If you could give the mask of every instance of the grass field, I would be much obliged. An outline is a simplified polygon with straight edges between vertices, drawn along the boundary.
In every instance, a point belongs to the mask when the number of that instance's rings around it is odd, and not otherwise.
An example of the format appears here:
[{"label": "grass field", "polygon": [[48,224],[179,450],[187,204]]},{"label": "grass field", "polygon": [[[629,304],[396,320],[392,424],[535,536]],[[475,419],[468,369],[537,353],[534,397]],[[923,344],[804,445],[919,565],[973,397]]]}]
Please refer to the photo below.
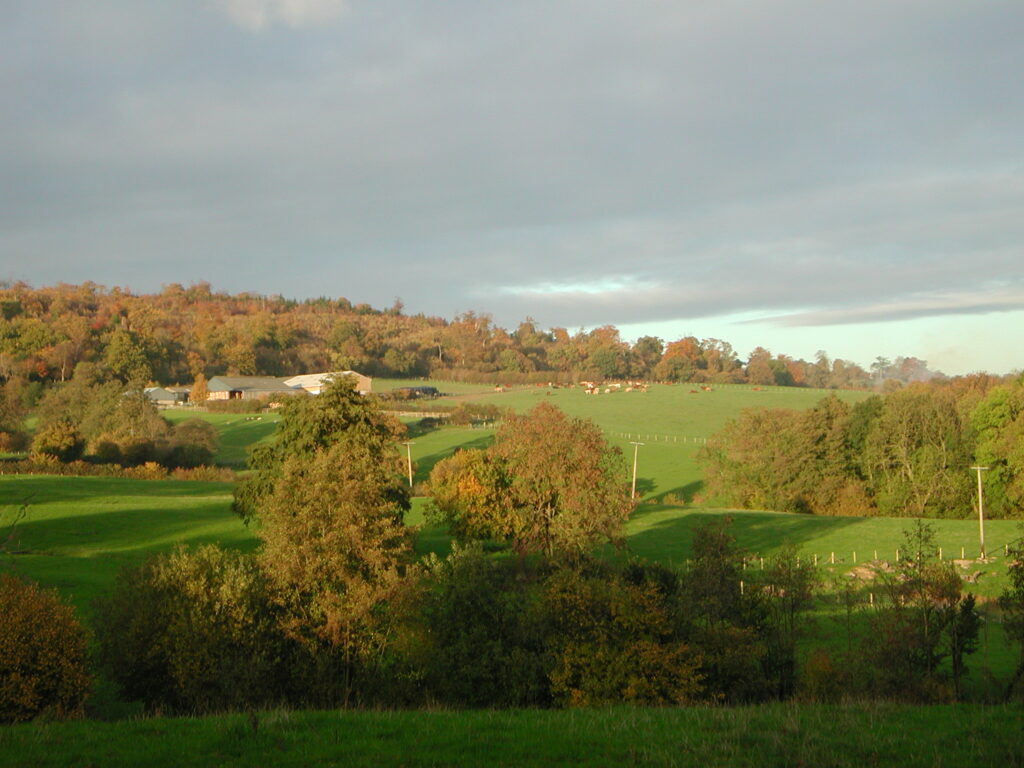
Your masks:
[{"label": "grass field", "polygon": [[[414,380],[374,379],[376,392],[385,392],[400,386],[431,385],[447,395],[429,402],[449,406],[465,400],[493,404],[523,412],[540,402],[553,403],[573,417],[592,419],[604,432],[610,443],[619,447],[631,463],[635,442],[645,443],[639,450],[637,490],[642,497],[664,499],[667,495],[689,502],[700,486],[700,472],[693,458],[703,441],[746,408],[761,407],[801,409],[810,407],[831,393],[850,403],[866,398],[869,393],[775,387],[755,389],[745,385],[715,385],[710,392],[691,393],[690,385],[652,385],[646,393],[622,391],[606,395],[585,395],[581,388],[513,387],[498,393],[489,385]],[[192,417],[204,418],[216,427],[221,440],[216,462],[236,468],[244,468],[249,446],[271,439],[279,414],[269,413],[254,416],[169,409],[162,414],[174,423]],[[425,481],[435,463],[461,447],[484,447],[493,434],[492,430],[448,428],[415,437],[412,449],[416,482]]]},{"label": "grass field", "polygon": [[[463,400],[493,404],[523,412],[543,401],[557,406],[573,417],[590,419],[603,430],[608,441],[621,449],[627,461],[631,463],[634,449],[633,442],[642,442],[638,457],[637,491],[642,497],[663,499],[667,494],[688,502],[700,487],[700,472],[693,458],[705,439],[747,408],[762,407],[804,409],[812,406],[830,393],[852,404],[867,397],[870,393],[774,387],[757,389],[738,385],[715,385],[709,393],[699,389],[692,395],[690,385],[652,385],[646,393],[621,391],[605,395],[586,395],[581,388],[514,387],[496,393],[493,387],[435,382],[415,382],[433,386],[455,397],[443,397],[431,402],[451,405]],[[434,463],[459,447],[462,438],[470,448],[485,445],[483,430],[445,430],[418,438],[413,448],[413,458],[417,465],[416,480],[425,480]],[[389,380],[387,386],[409,385],[409,381]]]},{"label": "grass field", "polygon": [[231,484],[219,483],[133,480],[95,477],[60,477],[37,475],[2,475],[0,479],[0,536],[4,536],[22,504],[27,504],[26,515],[16,526],[9,548],[13,553],[1,558],[1,565],[59,590],[83,615],[88,615],[92,599],[108,591],[119,569],[142,560],[150,553],[171,549],[174,545],[212,542],[243,549],[254,547],[254,538],[230,510]]},{"label": "grass field", "polygon": [[217,428],[219,439],[219,449],[215,457],[216,463],[238,469],[245,468],[248,456],[248,449],[257,443],[271,440],[279,418],[278,413],[246,414],[234,414],[214,413],[185,409],[166,409],[161,412],[165,418],[173,423],[178,423],[190,418],[200,418],[212,424]]},{"label": "grass field", "polygon": [[105,723],[90,722],[40,723],[0,728],[0,766],[43,768],[50,766],[285,766],[593,766],[719,766],[726,768],[763,768],[805,766],[865,768],[869,766],[975,766],[1015,768],[1024,764],[1024,711],[1019,707],[940,706],[913,707],[878,704],[835,706],[776,704],[749,708],[631,709],[549,711],[273,712],[201,718],[157,718]]}]

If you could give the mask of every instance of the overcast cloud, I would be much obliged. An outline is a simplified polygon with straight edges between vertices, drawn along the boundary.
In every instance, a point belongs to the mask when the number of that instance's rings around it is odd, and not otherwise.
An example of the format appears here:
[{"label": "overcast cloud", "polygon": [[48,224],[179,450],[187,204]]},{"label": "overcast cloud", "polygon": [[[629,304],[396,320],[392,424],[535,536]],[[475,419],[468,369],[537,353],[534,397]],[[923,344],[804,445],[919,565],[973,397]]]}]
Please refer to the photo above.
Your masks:
[{"label": "overcast cloud", "polygon": [[[678,324],[679,334],[710,319],[745,314],[775,351],[807,354],[785,346],[784,328],[820,328],[820,346],[844,354],[829,343],[836,325],[890,323],[894,340],[908,319],[985,316],[1015,348],[1024,347],[1024,329],[1012,327],[1024,306],[1024,3],[889,0],[620,2],[577,0],[508,3],[342,0],[179,0],[175,2],[14,0],[0,9],[0,275],[38,285],[89,280],[144,291],[207,279],[219,290],[343,297],[384,306],[400,295],[409,311],[448,316],[469,309],[489,311],[504,326],[530,315],[546,326]],[[968,356],[956,366],[983,367]]]}]

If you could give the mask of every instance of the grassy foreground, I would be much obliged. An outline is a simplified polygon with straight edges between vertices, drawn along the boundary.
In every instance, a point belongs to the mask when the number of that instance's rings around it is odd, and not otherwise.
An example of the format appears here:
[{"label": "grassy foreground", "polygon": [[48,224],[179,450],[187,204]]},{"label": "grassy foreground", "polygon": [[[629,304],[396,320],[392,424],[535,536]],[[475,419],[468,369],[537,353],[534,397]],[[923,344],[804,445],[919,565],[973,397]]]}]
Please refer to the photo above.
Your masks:
[{"label": "grassy foreground", "polygon": [[272,712],[201,718],[147,719],[107,723],[90,722],[38,723],[0,729],[0,766],[243,766],[539,766],[562,765],[585,766],[836,766],[997,766],[1007,768],[1024,765],[1024,709],[1017,707],[940,706],[910,707],[882,704],[834,706],[778,704],[747,708],[629,709],[549,711],[385,712]]}]

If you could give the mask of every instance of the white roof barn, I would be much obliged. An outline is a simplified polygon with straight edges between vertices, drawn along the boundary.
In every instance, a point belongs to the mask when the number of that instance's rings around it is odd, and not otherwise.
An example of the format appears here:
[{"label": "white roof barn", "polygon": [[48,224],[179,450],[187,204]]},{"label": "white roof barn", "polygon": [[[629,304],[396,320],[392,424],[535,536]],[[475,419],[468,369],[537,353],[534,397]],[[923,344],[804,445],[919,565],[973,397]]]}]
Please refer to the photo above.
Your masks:
[{"label": "white roof barn", "polygon": [[356,381],[356,389],[361,394],[369,394],[372,390],[372,380],[368,377],[353,371],[338,371],[332,372],[300,375],[285,379],[284,383],[291,387],[300,388],[311,394],[319,394],[331,378],[345,376],[354,377]]}]

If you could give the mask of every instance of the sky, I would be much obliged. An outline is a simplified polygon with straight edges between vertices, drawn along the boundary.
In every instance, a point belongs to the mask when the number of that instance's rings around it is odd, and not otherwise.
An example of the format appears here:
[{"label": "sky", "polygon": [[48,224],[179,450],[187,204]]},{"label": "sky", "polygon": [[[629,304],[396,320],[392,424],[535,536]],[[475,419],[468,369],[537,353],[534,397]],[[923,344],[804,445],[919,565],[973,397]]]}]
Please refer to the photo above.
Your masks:
[{"label": "sky", "polygon": [[87,281],[149,293],[167,284],[209,281],[216,290],[302,297],[330,296],[386,307],[401,297],[406,311],[449,318],[468,310],[488,313],[507,328],[530,316],[542,327],[590,328],[612,323],[628,340],[644,335],[724,338],[743,356],[756,346],[810,360],[819,349],[866,366],[877,357],[915,356],[948,374],[1024,369],[1024,4],[1018,0],[627,0],[520,0],[498,3],[456,0],[4,0],[0,10],[0,278],[39,286]]}]

